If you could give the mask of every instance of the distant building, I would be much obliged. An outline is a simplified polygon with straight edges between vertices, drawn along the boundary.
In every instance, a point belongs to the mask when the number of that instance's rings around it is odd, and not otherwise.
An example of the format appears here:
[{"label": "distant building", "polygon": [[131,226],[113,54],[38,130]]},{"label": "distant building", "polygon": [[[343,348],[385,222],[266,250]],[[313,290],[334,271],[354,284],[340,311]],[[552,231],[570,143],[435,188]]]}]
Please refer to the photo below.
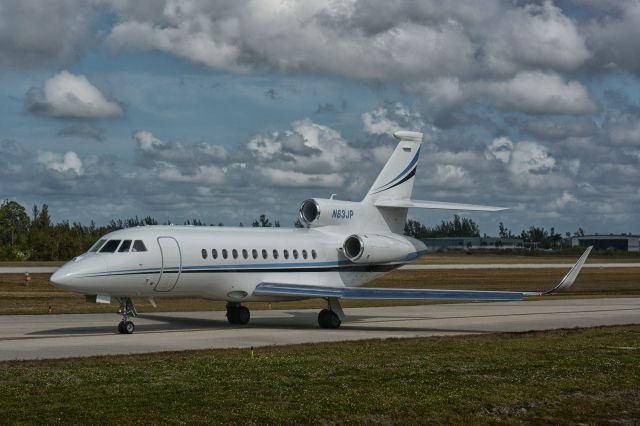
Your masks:
[{"label": "distant building", "polygon": [[505,249],[524,248],[524,241],[520,239],[513,239],[493,237],[448,237],[446,238],[430,238],[422,239],[426,246],[428,251],[449,250],[478,249]]},{"label": "distant building", "polygon": [[585,236],[572,237],[572,247],[579,246],[584,246],[584,247],[593,245],[595,249],[600,250],[614,249],[617,250],[635,252],[640,252],[640,236],[636,235],[585,235]]}]

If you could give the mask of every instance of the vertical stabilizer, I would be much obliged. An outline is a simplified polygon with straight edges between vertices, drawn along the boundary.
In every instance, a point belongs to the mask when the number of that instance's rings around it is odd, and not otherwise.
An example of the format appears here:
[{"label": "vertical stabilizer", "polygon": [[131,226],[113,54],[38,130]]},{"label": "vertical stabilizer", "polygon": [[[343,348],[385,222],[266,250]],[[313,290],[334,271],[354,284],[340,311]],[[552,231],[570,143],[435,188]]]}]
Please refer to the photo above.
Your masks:
[{"label": "vertical stabilizer", "polygon": [[407,200],[411,197],[423,134],[419,132],[403,131],[398,131],[393,134],[400,141],[386,164],[365,197],[362,203],[368,203],[372,204],[379,199],[388,199]]}]

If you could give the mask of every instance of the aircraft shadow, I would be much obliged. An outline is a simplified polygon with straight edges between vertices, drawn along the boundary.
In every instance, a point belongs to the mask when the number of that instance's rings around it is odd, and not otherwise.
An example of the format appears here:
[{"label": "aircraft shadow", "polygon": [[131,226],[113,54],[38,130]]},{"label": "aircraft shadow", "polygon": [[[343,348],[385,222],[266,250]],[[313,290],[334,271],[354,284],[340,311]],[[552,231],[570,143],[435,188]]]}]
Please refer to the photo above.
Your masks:
[{"label": "aircraft shadow", "polygon": [[[136,333],[151,333],[184,331],[244,329],[275,329],[298,330],[318,330],[320,333],[333,330],[319,330],[317,322],[317,313],[294,312],[284,312],[288,316],[283,316],[252,319],[250,323],[245,326],[231,325],[224,319],[191,318],[182,316],[151,314],[140,314],[136,318],[154,321],[154,323],[136,323]],[[346,331],[381,332],[446,332],[469,333],[490,333],[491,331],[464,329],[456,329],[425,327],[388,326],[382,323],[395,320],[405,322],[411,321],[412,317],[392,316],[383,316],[349,315],[341,327]],[[114,317],[114,325],[93,326],[79,326],[59,328],[48,330],[41,330],[26,334],[30,336],[38,336],[42,337],[117,334],[117,321]],[[417,316],[416,320],[429,319]]]}]

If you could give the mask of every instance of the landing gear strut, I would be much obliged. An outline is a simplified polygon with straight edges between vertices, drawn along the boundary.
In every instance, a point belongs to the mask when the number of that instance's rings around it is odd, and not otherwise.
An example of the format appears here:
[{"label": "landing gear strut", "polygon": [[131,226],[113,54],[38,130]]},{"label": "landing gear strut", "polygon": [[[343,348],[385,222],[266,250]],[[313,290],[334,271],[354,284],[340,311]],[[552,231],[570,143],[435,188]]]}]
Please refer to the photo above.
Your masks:
[{"label": "landing gear strut", "polygon": [[229,302],[226,306],[227,311],[226,316],[230,324],[246,325],[250,319],[250,312],[248,308],[242,306],[238,303]]},{"label": "landing gear strut", "polygon": [[118,326],[118,330],[120,334],[132,334],[135,329],[133,322],[129,320],[129,317],[133,317],[137,316],[137,312],[134,305],[132,300],[128,297],[119,298],[120,302],[120,308],[119,313],[122,314],[122,319]]},{"label": "landing gear strut", "polygon": [[335,329],[339,328],[345,316],[343,312],[338,298],[328,298],[328,309],[321,310],[318,316],[318,323],[321,328],[331,329]]}]

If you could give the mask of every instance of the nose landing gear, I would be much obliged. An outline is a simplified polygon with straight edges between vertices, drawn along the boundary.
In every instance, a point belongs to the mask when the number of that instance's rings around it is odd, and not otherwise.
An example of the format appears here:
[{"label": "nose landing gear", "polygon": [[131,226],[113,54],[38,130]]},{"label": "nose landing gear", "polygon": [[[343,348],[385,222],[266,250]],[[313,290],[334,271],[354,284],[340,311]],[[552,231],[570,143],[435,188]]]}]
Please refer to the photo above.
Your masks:
[{"label": "nose landing gear", "polygon": [[230,324],[246,325],[250,319],[250,313],[249,309],[244,306],[242,306],[238,303],[229,302],[226,306],[227,311],[226,316]]},{"label": "nose landing gear", "polygon": [[132,300],[128,297],[124,297],[119,299],[120,303],[120,308],[119,313],[122,314],[122,319],[118,326],[118,332],[121,334],[131,334],[135,331],[135,326],[133,322],[129,320],[129,317],[133,317],[137,316],[137,312],[134,305]]}]

